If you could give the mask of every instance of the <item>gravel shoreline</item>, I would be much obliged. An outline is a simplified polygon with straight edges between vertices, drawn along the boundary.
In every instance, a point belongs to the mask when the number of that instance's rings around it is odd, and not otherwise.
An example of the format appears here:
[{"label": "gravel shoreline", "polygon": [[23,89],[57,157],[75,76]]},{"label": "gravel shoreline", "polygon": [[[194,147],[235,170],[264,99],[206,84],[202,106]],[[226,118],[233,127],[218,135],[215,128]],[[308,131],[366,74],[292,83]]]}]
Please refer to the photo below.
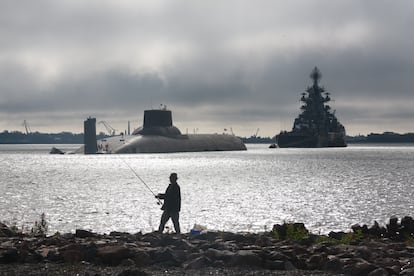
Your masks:
[{"label": "gravel shoreline", "polygon": [[76,233],[56,234],[49,236],[18,233],[0,222],[0,275],[115,275],[119,276],[144,275],[368,275],[372,276],[383,275],[414,275],[414,220],[410,217],[403,217],[400,222],[397,218],[391,218],[385,228],[375,223],[372,227],[355,225],[350,232],[332,232],[327,235],[315,235],[309,232],[302,223],[287,223],[274,225],[272,231],[260,233],[236,233],[215,231],[180,234],[138,233],[134,234],[119,232],[112,232],[107,236],[80,229]]},{"label": "gravel shoreline", "polygon": [[149,275],[154,276],[210,276],[214,275],[221,276],[263,276],[267,275],[274,276],[279,276],[283,275],[292,276],[298,276],[302,275],[309,276],[327,276],[338,275],[336,272],[335,274],[319,271],[305,271],[301,270],[289,271],[278,271],[262,269],[234,268],[213,268],[191,269],[187,270],[178,268],[170,268],[154,267],[138,268],[133,266],[129,267],[113,267],[107,266],[85,265],[55,264],[16,264],[14,265],[0,265],[0,275],[5,276],[22,275],[41,276],[51,276],[60,275],[64,276],[83,275],[97,275],[136,276],[145,276]]}]

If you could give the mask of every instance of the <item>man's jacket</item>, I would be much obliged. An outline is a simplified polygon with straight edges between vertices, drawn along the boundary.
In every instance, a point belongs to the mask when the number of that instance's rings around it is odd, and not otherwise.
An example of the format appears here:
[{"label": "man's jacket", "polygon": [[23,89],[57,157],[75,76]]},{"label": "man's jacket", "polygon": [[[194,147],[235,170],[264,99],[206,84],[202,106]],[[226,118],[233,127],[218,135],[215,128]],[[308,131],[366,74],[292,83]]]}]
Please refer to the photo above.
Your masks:
[{"label": "man's jacket", "polygon": [[180,188],[178,184],[169,184],[169,185],[166,190],[165,194],[161,194],[159,198],[164,199],[164,203],[161,209],[170,212],[179,212],[181,208],[181,197]]}]

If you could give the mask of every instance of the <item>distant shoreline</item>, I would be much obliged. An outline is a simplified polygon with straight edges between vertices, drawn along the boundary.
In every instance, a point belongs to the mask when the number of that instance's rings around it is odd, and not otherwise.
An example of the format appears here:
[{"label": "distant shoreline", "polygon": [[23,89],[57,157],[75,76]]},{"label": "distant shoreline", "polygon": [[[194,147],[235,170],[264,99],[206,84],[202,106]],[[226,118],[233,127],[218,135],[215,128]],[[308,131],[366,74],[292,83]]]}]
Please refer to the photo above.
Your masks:
[{"label": "distant shoreline", "polygon": [[[77,134],[68,132],[54,133],[41,133],[37,132],[31,133],[25,133],[17,131],[10,132],[8,131],[4,131],[0,133],[0,144],[83,144],[83,133]],[[414,133],[408,133],[402,134],[391,132],[385,132],[381,133],[371,133],[367,135],[350,136],[346,136],[345,141],[349,144],[371,144],[378,143],[382,144],[389,143],[397,144],[410,143],[414,143]],[[276,142],[275,137],[268,137],[252,136],[250,137],[239,137],[245,144],[271,144]],[[109,136],[103,133],[99,133],[96,139],[103,139]]]}]

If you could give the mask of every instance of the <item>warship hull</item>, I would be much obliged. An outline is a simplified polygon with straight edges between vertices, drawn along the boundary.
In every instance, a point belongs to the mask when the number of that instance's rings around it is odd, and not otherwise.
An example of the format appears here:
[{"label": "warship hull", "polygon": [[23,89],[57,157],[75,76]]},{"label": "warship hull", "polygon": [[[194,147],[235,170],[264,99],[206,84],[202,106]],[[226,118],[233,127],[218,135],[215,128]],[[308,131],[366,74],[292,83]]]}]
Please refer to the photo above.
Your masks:
[{"label": "warship hull", "polygon": [[301,148],[309,148],[332,147],[345,147],[347,146],[345,142],[343,134],[333,133],[329,133],[326,135],[315,135],[299,133],[289,132],[285,133],[280,133],[277,137],[277,143],[280,148],[288,148],[292,147]]}]

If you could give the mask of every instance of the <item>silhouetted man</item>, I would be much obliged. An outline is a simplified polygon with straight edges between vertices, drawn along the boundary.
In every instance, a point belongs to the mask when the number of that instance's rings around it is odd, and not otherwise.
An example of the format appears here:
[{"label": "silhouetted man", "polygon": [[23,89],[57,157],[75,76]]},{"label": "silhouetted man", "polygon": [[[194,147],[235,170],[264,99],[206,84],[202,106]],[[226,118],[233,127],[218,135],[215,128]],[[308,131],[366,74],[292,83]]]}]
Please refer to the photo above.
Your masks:
[{"label": "silhouetted man", "polygon": [[180,187],[177,182],[178,177],[176,173],[171,173],[170,178],[170,183],[166,190],[165,194],[157,194],[156,198],[165,200],[161,209],[163,213],[161,217],[161,221],[159,227],[158,232],[161,233],[163,232],[165,225],[170,218],[171,218],[174,225],[175,232],[178,234],[180,233],[179,217],[179,213],[181,208],[181,198]]}]

